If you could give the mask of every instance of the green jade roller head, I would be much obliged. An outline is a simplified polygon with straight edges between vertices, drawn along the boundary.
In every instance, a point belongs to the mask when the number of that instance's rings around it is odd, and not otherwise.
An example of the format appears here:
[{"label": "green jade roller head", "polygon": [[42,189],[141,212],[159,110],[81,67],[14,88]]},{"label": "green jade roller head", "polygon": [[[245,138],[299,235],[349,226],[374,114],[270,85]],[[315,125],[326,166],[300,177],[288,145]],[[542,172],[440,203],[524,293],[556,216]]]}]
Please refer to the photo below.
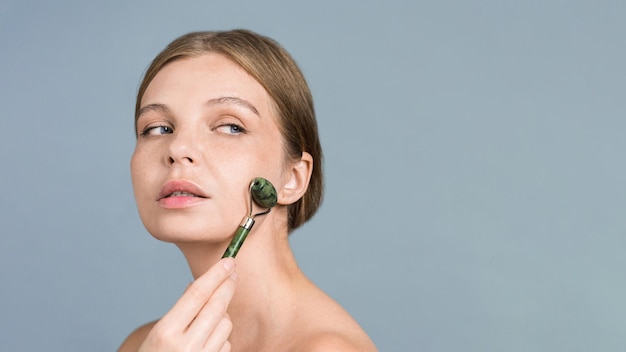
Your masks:
[{"label": "green jade roller head", "polygon": [[[245,216],[238,228],[233,239],[231,241],[222,258],[231,257],[235,257],[242,245],[255,222],[254,218],[257,216],[266,214],[270,212],[272,207],[276,205],[277,201],[277,193],[271,182],[264,178],[258,177],[251,182],[250,189],[250,195],[249,214]],[[253,200],[258,205],[267,210],[252,215],[253,209]]]}]

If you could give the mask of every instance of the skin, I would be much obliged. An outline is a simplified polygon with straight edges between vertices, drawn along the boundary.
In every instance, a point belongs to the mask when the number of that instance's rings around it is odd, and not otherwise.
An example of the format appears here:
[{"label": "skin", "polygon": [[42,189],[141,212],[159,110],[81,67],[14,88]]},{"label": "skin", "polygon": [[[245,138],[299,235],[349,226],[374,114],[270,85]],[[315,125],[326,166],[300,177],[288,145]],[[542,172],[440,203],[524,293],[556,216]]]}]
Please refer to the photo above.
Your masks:
[{"label": "skin", "polygon": [[[142,112],[137,122],[138,140],[130,163],[135,196],[142,222],[155,238],[177,244],[185,256],[195,280],[168,313],[158,321],[146,324],[131,334],[119,349],[124,351],[376,351],[375,346],[349,314],[308,280],[298,267],[288,243],[287,206],[301,198],[306,191],[312,169],[312,157],[304,152],[300,160],[288,160],[283,151],[282,140],[271,99],[262,86],[237,65],[217,53],[174,61],[163,68],[149,85],[141,102]],[[243,216],[248,213],[248,184],[257,175],[269,179],[277,190],[278,202],[270,214],[259,217],[236,259],[220,259]],[[160,200],[163,185],[173,180],[191,183],[206,197],[191,199],[188,205],[173,209]]]}]

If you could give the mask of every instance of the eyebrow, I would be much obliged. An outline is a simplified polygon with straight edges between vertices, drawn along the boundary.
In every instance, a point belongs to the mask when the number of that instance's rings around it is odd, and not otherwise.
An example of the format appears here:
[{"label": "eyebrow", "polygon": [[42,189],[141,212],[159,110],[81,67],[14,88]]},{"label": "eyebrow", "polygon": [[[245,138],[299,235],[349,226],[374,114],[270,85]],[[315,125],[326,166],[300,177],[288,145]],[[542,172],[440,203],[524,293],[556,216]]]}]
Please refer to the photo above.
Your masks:
[{"label": "eyebrow", "polygon": [[205,104],[209,106],[224,104],[229,104],[241,106],[251,111],[256,115],[260,117],[260,115],[257,109],[253,104],[246,100],[237,97],[229,96],[211,99]]},{"label": "eyebrow", "polygon": [[[229,104],[241,106],[248,109],[255,114],[260,117],[258,110],[253,104],[246,100],[237,97],[229,96],[224,97],[216,98],[208,100],[206,103],[207,106],[220,105],[229,105]],[[141,107],[138,114],[138,118],[144,114],[154,111],[159,112],[166,114],[170,114],[170,110],[167,105],[163,104],[155,103],[156,104],[151,104]]]},{"label": "eyebrow", "polygon": [[138,115],[137,114],[138,118],[144,114],[153,111],[160,112],[168,114],[170,113],[170,110],[166,105],[162,104],[150,104],[140,108]]}]

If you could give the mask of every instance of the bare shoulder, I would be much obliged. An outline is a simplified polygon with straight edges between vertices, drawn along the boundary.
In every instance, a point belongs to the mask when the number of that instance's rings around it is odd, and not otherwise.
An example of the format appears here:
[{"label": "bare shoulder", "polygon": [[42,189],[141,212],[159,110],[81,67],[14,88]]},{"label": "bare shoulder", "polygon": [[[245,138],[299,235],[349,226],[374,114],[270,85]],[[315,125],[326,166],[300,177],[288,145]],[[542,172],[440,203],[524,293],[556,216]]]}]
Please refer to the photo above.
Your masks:
[{"label": "bare shoulder", "polygon": [[294,351],[317,352],[335,351],[346,352],[376,352],[377,350],[375,346],[369,338],[361,336],[352,336],[330,331],[316,334],[308,338],[295,346]]},{"label": "bare shoulder", "polygon": [[152,321],[141,326],[132,332],[126,339],[122,344],[118,350],[118,352],[137,352],[142,344],[146,337],[153,327],[158,321]]},{"label": "bare shoulder", "polygon": [[354,351],[367,352],[376,352],[377,348],[367,334],[348,312],[329,296],[316,286],[311,284],[300,289],[297,306],[298,313],[296,319],[291,322],[290,327],[291,331],[289,341],[284,346],[283,350],[312,352],[325,351],[341,351],[350,352]]}]

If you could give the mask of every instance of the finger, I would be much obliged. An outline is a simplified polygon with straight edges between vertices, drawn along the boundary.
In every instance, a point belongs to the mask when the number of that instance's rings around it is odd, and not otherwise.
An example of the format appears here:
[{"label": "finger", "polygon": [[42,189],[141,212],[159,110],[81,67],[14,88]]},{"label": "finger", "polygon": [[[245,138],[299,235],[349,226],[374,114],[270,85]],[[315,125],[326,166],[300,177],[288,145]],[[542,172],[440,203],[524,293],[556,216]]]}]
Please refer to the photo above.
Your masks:
[{"label": "finger", "polygon": [[230,320],[227,315],[227,309],[235,290],[235,283],[233,279],[227,280],[218,287],[211,298],[209,300],[203,307],[189,327],[185,334],[192,338],[201,341],[201,345],[203,345],[209,336],[215,333],[217,326],[226,318],[229,322]]},{"label": "finger", "polygon": [[164,324],[177,326],[179,331],[183,331],[186,329],[215,291],[234,271],[235,263],[232,258],[224,258],[214,265],[205,273],[193,282],[169,311],[164,316],[161,320]]},{"label": "finger", "polygon": [[219,352],[230,352],[231,350],[231,345],[229,341],[226,341],[225,344],[224,344]]},{"label": "finger", "polygon": [[226,348],[230,349],[230,344],[228,341],[228,339],[232,330],[232,323],[230,319],[226,316],[224,316],[214,330],[207,340],[203,348],[207,351],[222,351]]}]

